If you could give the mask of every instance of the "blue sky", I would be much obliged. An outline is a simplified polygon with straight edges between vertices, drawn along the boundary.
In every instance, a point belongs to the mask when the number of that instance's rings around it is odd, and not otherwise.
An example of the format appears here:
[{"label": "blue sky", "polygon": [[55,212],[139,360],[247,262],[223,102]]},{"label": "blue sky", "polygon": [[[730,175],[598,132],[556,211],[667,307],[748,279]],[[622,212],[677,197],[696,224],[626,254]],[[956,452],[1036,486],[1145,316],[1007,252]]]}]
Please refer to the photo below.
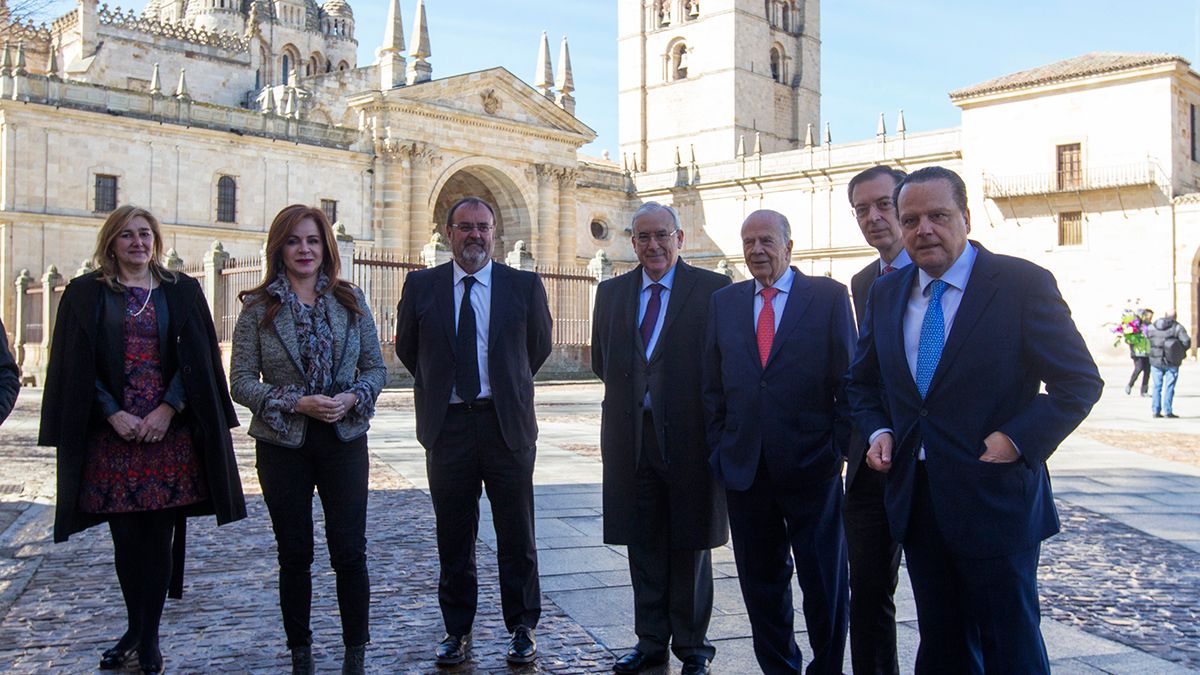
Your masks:
[{"label": "blue sky", "polygon": [[[890,131],[900,108],[904,109],[909,133],[958,125],[958,111],[948,102],[947,91],[1002,75],[1092,51],[1169,52],[1196,62],[1199,0],[1152,0],[1136,3],[1099,0],[824,0],[821,11],[822,65],[822,120],[830,122],[835,143],[873,138],[879,113],[884,111]],[[616,0],[426,0],[433,55],[430,60],[435,78],[502,65],[529,83],[533,80],[541,31],[547,31],[556,68],[560,38],[569,37],[576,89],[577,116],[598,133],[597,141],[583,150],[598,156],[605,148],[617,157]],[[382,38],[387,6],[386,0],[350,0],[356,17],[360,65],[371,63]],[[417,0],[401,0],[407,41],[410,37]],[[59,0],[59,8],[69,8],[74,2]],[[145,0],[135,0],[139,11]]]}]

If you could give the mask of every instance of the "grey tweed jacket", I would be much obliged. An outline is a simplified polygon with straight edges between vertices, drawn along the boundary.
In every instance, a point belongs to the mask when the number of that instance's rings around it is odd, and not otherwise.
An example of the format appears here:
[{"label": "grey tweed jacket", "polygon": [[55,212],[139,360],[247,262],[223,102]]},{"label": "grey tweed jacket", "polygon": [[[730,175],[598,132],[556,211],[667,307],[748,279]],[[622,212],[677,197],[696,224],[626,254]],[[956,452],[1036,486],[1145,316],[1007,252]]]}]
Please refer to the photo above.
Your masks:
[{"label": "grey tweed jacket", "polygon": [[[305,386],[295,322],[291,309],[285,304],[268,327],[260,327],[266,308],[264,303],[255,303],[244,307],[235,326],[230,367],[231,395],[234,400],[250,409],[253,415],[248,432],[254,438],[285,447],[300,447],[304,442],[308,417],[299,413],[283,413],[289,423],[286,435],[277,434],[260,416],[271,389],[281,385]],[[335,395],[345,391],[357,382],[367,383],[376,399],[386,381],[386,372],[375,323],[361,290],[354,288],[363,316],[354,317],[330,295],[326,303],[333,334],[333,388],[326,395]],[[367,433],[370,420],[361,416],[347,417],[334,425],[338,437],[346,442]]]}]

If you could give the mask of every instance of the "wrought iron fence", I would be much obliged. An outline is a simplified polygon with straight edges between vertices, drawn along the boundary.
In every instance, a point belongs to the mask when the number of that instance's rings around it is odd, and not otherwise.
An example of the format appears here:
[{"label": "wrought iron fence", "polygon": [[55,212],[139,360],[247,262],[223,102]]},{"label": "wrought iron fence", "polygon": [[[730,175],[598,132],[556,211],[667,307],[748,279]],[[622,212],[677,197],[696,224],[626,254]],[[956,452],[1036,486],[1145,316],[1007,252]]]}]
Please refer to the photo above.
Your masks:
[{"label": "wrought iron fence", "polygon": [[382,343],[394,343],[396,327],[396,311],[405,279],[410,271],[424,269],[424,264],[387,253],[379,252],[361,251],[355,253],[353,261],[353,282],[362,289],[378,328],[379,338]]},{"label": "wrought iron fence", "polygon": [[239,294],[258,285],[262,279],[262,263],[260,255],[238,259],[230,259],[221,271],[223,293],[217,309],[221,320],[217,323],[218,339],[224,342],[232,340],[234,328],[243,304],[237,299]]},{"label": "wrought iron fence", "polygon": [[566,267],[538,266],[536,270],[545,285],[553,321],[553,345],[589,345],[591,337],[591,301],[593,288],[596,284],[595,278],[588,274],[586,268]]}]

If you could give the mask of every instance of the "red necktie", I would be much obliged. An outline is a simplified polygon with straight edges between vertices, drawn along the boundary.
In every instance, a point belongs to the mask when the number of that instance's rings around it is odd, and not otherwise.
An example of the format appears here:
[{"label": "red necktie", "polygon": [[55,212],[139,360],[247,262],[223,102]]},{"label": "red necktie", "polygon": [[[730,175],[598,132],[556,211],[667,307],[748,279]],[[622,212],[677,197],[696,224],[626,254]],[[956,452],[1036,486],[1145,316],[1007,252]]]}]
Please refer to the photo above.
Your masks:
[{"label": "red necktie", "polygon": [[649,286],[651,290],[651,295],[639,330],[641,335],[644,350],[648,347],[661,310],[661,291],[665,288],[662,284],[654,283]]},{"label": "red necktie", "polygon": [[890,264],[886,265],[885,265],[882,271],[882,274],[887,274],[896,270],[896,268]]},{"label": "red necktie", "polygon": [[760,293],[763,299],[763,305],[758,318],[756,333],[757,344],[762,365],[764,368],[770,354],[775,333],[775,313],[772,301],[779,291],[773,287],[763,289]]}]

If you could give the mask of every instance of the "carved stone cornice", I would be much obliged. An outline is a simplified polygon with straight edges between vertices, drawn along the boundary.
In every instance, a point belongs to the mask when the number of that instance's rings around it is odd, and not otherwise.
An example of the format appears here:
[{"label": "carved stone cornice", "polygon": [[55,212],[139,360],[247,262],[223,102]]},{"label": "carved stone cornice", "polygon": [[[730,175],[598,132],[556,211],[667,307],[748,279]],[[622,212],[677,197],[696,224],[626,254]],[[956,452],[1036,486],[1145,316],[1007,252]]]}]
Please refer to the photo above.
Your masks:
[{"label": "carved stone cornice", "polygon": [[442,155],[436,147],[426,143],[386,137],[375,140],[375,154],[387,161],[402,161],[406,159],[413,161],[426,161],[432,164],[440,161]]}]

